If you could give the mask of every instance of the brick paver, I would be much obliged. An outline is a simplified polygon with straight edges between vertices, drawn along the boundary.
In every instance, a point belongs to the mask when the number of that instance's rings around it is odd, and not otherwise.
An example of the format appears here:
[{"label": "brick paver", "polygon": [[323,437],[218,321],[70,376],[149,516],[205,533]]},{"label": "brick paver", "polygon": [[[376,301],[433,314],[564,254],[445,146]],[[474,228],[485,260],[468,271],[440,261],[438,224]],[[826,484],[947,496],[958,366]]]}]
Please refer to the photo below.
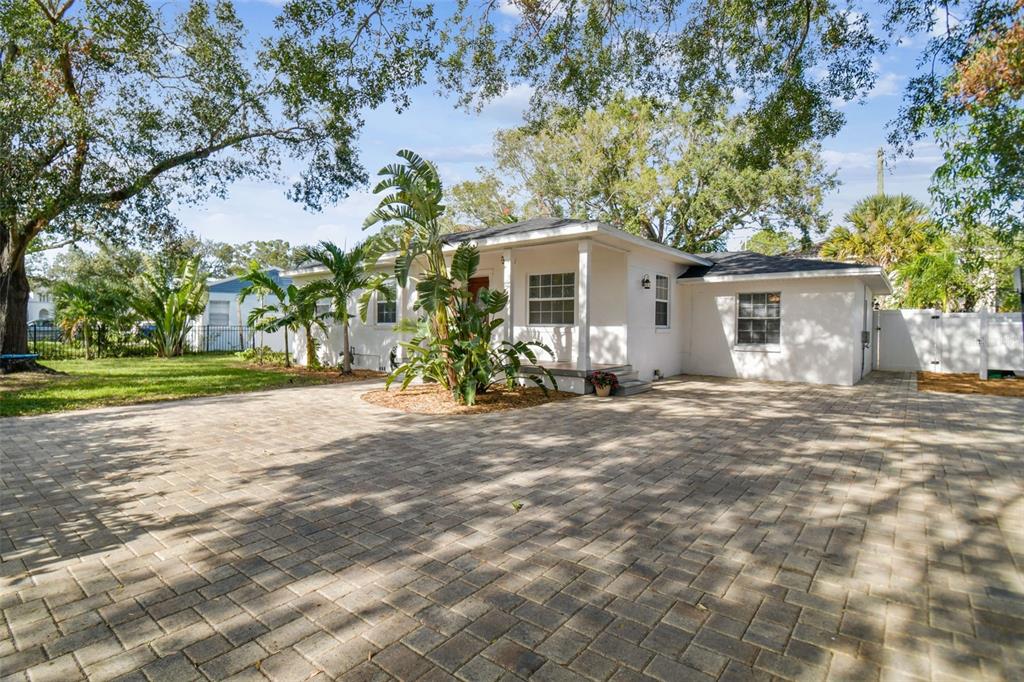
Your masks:
[{"label": "brick paver", "polygon": [[3,481],[0,544],[0,675],[8,679],[251,679],[550,680],[853,679],[1024,679],[1024,400],[917,393],[910,377],[877,373],[853,389],[692,378],[659,384],[650,394],[609,401],[582,399],[523,411],[458,418],[407,416],[369,405],[357,398],[367,385],[325,386],[176,403],[0,420]]}]

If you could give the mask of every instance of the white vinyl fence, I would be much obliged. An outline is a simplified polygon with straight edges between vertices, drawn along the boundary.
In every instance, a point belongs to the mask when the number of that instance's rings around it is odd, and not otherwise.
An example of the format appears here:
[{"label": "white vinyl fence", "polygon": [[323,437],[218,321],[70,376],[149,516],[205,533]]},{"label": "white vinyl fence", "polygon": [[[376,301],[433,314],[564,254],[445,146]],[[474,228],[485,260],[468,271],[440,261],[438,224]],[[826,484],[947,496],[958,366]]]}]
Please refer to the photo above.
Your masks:
[{"label": "white vinyl fence", "polygon": [[[981,347],[982,313],[945,313],[935,310],[885,310],[875,312],[876,354],[875,367],[882,370],[952,372],[978,372],[981,361]],[[988,354],[988,368],[1024,372],[1024,347],[1020,313],[988,313],[986,339]]]}]

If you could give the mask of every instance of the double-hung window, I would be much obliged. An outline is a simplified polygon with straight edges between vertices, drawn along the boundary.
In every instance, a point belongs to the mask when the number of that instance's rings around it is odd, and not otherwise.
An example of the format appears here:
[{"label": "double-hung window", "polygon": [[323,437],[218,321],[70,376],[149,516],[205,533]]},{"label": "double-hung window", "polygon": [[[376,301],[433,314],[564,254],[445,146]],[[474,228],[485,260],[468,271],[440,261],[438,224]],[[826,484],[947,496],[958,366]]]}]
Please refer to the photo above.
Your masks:
[{"label": "double-hung window", "polygon": [[213,326],[228,326],[230,317],[230,301],[209,301],[208,314],[208,325]]},{"label": "double-hung window", "polygon": [[316,315],[322,319],[326,320],[330,319],[330,315],[332,304],[330,299],[324,299],[317,302],[315,311]]},{"label": "double-hung window", "polygon": [[655,326],[658,328],[669,328],[669,323],[670,293],[669,278],[663,275],[655,275]]},{"label": "double-hung window", "polygon": [[529,275],[528,316],[530,325],[573,325],[575,321],[575,272]]},{"label": "double-hung window", "polygon": [[781,319],[781,294],[776,291],[766,293],[744,293],[738,295],[737,306],[737,330],[736,341],[737,345],[778,345],[780,341]]},{"label": "double-hung window", "polygon": [[376,295],[376,324],[393,324],[397,322],[397,302],[394,290],[392,290],[391,301],[387,300],[379,291]]}]

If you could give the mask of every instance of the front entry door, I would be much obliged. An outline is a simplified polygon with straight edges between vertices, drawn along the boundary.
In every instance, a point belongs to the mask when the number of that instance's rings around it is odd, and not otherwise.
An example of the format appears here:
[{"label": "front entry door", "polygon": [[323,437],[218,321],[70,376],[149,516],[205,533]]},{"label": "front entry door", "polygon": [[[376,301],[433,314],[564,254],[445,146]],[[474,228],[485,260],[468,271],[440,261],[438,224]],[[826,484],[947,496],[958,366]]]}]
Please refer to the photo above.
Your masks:
[{"label": "front entry door", "polygon": [[489,276],[483,276],[481,277],[473,277],[469,279],[468,285],[468,289],[472,296],[474,301],[478,300],[479,292],[482,289],[489,289]]}]

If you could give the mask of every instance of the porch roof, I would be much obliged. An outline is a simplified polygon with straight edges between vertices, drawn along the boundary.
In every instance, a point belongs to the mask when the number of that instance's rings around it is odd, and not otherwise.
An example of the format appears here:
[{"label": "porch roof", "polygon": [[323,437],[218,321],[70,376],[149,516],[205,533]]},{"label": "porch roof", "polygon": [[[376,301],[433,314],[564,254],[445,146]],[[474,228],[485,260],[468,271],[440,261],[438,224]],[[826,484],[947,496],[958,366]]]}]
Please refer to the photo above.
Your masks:
[{"label": "porch roof", "polygon": [[[452,251],[460,243],[474,241],[480,249],[507,248],[575,240],[586,238],[613,247],[628,250],[636,248],[648,249],[682,265],[710,267],[714,263],[703,257],[639,237],[606,223],[563,218],[538,217],[522,221],[448,234],[443,239]],[[282,274],[289,277],[318,274],[325,271],[324,267],[311,264],[305,264],[294,270]],[[382,255],[378,263],[393,263],[398,253],[393,252]]]},{"label": "porch roof", "polygon": [[712,262],[701,256],[689,253],[639,237],[607,223],[566,218],[538,217],[518,222],[453,233],[445,237],[445,241],[452,245],[473,240],[481,248],[504,246],[509,247],[585,238],[589,238],[625,249],[636,248],[649,249],[684,265],[711,266]]}]

